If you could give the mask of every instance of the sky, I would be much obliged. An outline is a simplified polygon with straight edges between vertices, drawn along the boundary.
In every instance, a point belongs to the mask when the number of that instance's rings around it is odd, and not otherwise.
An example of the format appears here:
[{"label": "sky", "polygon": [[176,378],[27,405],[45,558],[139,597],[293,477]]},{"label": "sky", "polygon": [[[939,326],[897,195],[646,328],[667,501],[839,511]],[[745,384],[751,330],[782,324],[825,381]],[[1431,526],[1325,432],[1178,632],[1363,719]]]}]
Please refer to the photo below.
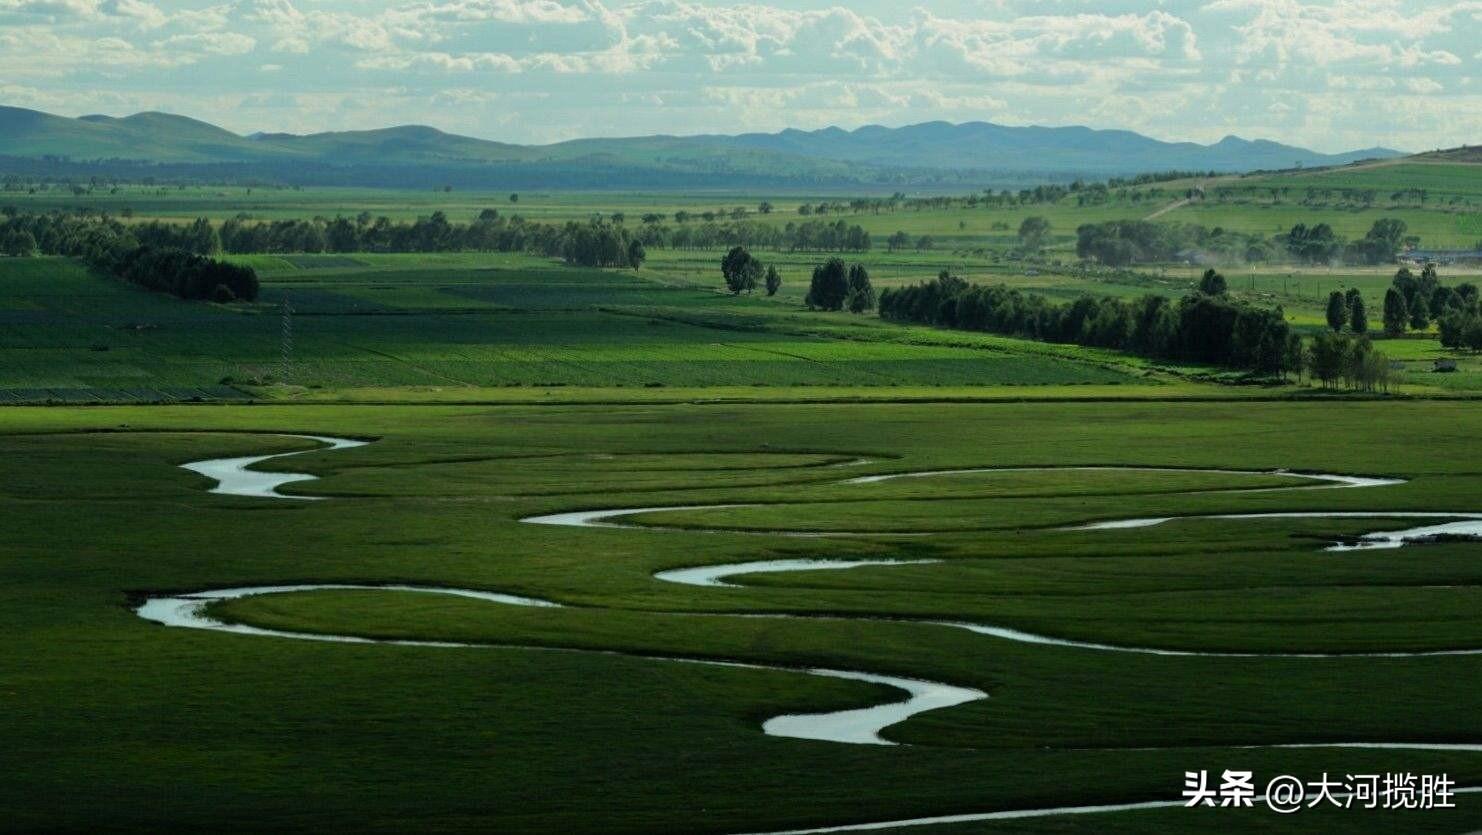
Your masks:
[{"label": "sky", "polygon": [[938,2],[771,0],[741,4],[703,0],[94,0],[0,0],[0,103],[73,116],[159,110],[200,118],[238,132],[347,130],[416,123],[504,142],[541,143],[588,136],[749,132],[942,120],[1126,128],[1162,139],[1214,142],[1228,134],[1282,141],[1330,152],[1382,145],[1412,151],[1482,142],[1482,0],[1143,0],[942,0]]}]

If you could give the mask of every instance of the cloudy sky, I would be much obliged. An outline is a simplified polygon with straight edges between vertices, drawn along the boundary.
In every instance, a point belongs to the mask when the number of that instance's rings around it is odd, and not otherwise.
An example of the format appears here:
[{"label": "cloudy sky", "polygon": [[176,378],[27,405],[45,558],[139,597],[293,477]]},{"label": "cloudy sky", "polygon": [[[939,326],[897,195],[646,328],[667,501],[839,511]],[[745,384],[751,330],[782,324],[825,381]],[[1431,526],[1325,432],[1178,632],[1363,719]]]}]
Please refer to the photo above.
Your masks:
[{"label": "cloudy sky", "polygon": [[931,0],[916,3],[879,0],[766,0],[747,4],[684,0],[0,0],[0,103],[75,115],[156,109],[191,115],[245,133],[260,130],[305,132],[417,123],[508,142],[546,142],[582,136],[749,131],[947,120],[1130,128],[1161,138],[1213,141],[1229,133],[1288,141],[1328,152],[1380,144],[1411,150],[1482,141],[1482,0]]}]

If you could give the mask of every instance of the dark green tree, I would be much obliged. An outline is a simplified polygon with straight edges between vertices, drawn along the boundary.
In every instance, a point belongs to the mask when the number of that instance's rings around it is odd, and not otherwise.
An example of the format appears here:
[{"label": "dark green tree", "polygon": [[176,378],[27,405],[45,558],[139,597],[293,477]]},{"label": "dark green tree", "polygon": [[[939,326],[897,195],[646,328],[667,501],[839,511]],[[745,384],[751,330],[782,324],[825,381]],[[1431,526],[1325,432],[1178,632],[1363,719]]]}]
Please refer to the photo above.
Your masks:
[{"label": "dark green tree", "polygon": [[727,288],[734,294],[753,291],[762,272],[761,262],[754,258],[745,247],[737,246],[732,248],[722,260],[721,268]]},{"label": "dark green tree", "polygon": [[1334,332],[1322,331],[1313,340],[1310,353],[1310,375],[1320,380],[1324,388],[1329,387],[1341,377],[1345,368],[1348,364],[1348,357],[1350,350],[1350,341],[1348,337]]},{"label": "dark green tree", "polygon": [[876,297],[866,268],[861,264],[855,264],[849,269],[848,278],[848,290],[844,306],[852,313],[860,313],[873,309],[876,305]]},{"label": "dark green tree", "polygon": [[1366,308],[1361,292],[1356,288],[1351,288],[1346,295],[1348,310],[1349,326],[1353,333],[1360,335],[1366,334],[1368,330],[1368,322]]},{"label": "dark green tree", "polygon": [[628,248],[628,262],[635,271],[639,269],[646,259],[646,251],[641,240],[635,238],[630,241]]},{"label": "dark green tree", "polygon": [[31,257],[35,255],[38,248],[36,239],[31,232],[24,230],[11,230],[0,243],[3,247],[4,254],[13,257]]},{"label": "dark green tree", "polygon": [[1410,328],[1417,330],[1426,330],[1431,324],[1431,310],[1425,293],[1417,293],[1408,306]]},{"label": "dark green tree", "polygon": [[846,266],[841,258],[831,258],[824,264],[815,267],[805,303],[811,308],[832,311],[836,311],[842,308],[849,291],[849,283]]},{"label": "dark green tree", "polygon": [[1396,287],[1391,287],[1386,292],[1384,300],[1383,317],[1384,332],[1391,337],[1403,335],[1409,323],[1410,315],[1404,295]]},{"label": "dark green tree", "polygon": [[1018,237],[1022,248],[1028,251],[1038,251],[1043,247],[1044,241],[1051,229],[1051,224],[1047,219],[1037,216],[1026,217],[1022,222],[1018,231]]},{"label": "dark green tree", "polygon": [[780,288],[782,281],[779,273],[774,265],[769,265],[766,270],[765,283],[765,290],[768,297],[774,296]]},{"label": "dark green tree", "polygon": [[1213,269],[1208,269],[1203,275],[1199,284],[1199,291],[1207,295],[1216,296],[1224,296],[1227,292],[1227,283],[1225,277]]},{"label": "dark green tree", "polygon": [[1343,293],[1339,291],[1333,291],[1329,297],[1326,309],[1326,320],[1329,328],[1335,333],[1341,331],[1348,321],[1349,310],[1348,303]]}]

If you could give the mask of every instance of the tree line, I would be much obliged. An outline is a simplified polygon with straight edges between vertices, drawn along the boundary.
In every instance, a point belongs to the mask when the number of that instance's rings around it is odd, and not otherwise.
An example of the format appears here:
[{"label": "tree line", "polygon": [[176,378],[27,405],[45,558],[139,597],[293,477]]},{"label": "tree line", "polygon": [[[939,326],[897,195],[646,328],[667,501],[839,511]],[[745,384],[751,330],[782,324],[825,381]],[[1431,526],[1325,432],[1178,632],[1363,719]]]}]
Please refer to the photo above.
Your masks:
[{"label": "tree line", "polygon": [[1030,339],[1120,350],[1147,357],[1232,367],[1263,374],[1299,374],[1305,362],[1302,341],[1285,320],[1281,310],[1259,309],[1226,297],[1223,277],[1210,270],[1197,291],[1175,302],[1158,295],[1147,295],[1129,302],[1116,298],[1085,295],[1070,303],[1056,303],[1042,296],[1002,286],[974,285],[944,270],[935,281],[880,292],[880,316],[890,320],[996,333]]},{"label": "tree line", "polygon": [[1373,265],[1393,262],[1404,246],[1418,244],[1418,238],[1406,235],[1407,225],[1403,220],[1383,218],[1375,221],[1363,238],[1346,242],[1326,223],[1312,224],[1298,223],[1285,233],[1269,237],[1183,223],[1164,223],[1142,220],[1121,220],[1084,224],[1077,228],[1076,254],[1083,259],[1093,259],[1108,266],[1121,267],[1139,263],[1170,262],[1191,255],[1210,255],[1226,260],[1260,263],[1285,260],[1308,264],[1329,264],[1338,262]]},{"label": "tree line", "polygon": [[[840,221],[789,222],[782,226],[747,220],[670,226],[658,221],[630,226],[617,217],[541,224],[486,208],[470,223],[456,223],[441,211],[408,222],[363,213],[350,219],[346,217],[261,221],[239,216],[216,226],[204,217],[186,225],[152,221],[128,226],[139,243],[165,248],[181,248],[201,255],[263,253],[273,254],[378,252],[383,253],[445,252],[449,251],[522,252],[560,258],[584,266],[631,266],[635,240],[643,249],[712,249],[739,246],[795,251],[862,252],[872,249],[870,234],[861,227]],[[118,223],[105,216],[59,213],[24,215],[7,208],[7,224],[18,230],[14,240],[0,230],[0,248],[8,245],[19,254],[56,254],[58,248],[41,239],[52,229],[99,223],[111,227]]]},{"label": "tree line", "polygon": [[26,214],[0,211],[0,246],[10,255],[29,256],[39,254],[76,257],[95,269],[154,291],[165,292],[187,299],[225,302],[256,300],[260,285],[254,270],[214,259],[197,249],[220,251],[215,231],[206,221],[179,227],[157,224],[130,226],[108,218],[76,216],[58,213]]}]

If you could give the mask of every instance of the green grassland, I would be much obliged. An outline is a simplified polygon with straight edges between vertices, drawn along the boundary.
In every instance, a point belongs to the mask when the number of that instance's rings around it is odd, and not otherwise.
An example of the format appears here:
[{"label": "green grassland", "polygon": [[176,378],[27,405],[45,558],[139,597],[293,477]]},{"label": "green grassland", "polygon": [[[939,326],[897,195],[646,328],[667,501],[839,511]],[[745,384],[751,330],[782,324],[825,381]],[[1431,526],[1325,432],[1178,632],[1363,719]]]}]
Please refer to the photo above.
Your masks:
[{"label": "green grassland", "polygon": [[[1471,403],[663,404],[481,407],[280,405],[12,409],[0,411],[0,480],[9,524],[0,548],[0,619],[12,651],[0,655],[0,723],[14,768],[0,787],[8,829],[321,831],[354,822],[363,831],[744,832],[990,810],[1178,798],[1185,770],[1243,768],[1262,774],[1447,773],[1466,786],[1482,780],[1477,753],[1248,746],[1347,741],[1482,741],[1481,656],[1328,659],[1163,657],[1025,644],[903,621],[738,617],[758,613],[971,620],[1092,642],[1234,652],[1397,652],[1482,646],[1477,544],[1452,543],[1343,554],[1321,551],[1332,538],[1405,523],[1361,520],[1185,521],[1134,531],[1057,531],[1088,519],[1267,510],[1477,509],[1482,477],[1471,463],[1482,419]],[[273,595],[215,607],[219,618],[299,631],[487,643],[490,650],[340,645],[167,629],[136,618],[128,604],[146,592],[300,582],[403,583],[496,590],[557,600],[568,609],[520,609],[439,596],[360,591]],[[867,670],[980,687],[991,699],[920,715],[885,732],[902,747],[853,746],[766,737],[758,722],[775,713],[865,706],[888,695],[877,686],[770,671],[664,663],[644,654]],[[932,828],[931,832],[1233,831],[1454,832],[1482,827],[1482,805],[1461,795],[1458,810],[1425,812],[1303,811],[1292,824],[1268,811],[1161,811]],[[209,495],[207,480],[176,467],[193,459],[306,449],[307,443],[260,432],[317,432],[375,439],[369,446],[263,465],[322,476],[285,489],[328,501],[294,502]],[[1293,483],[1282,476],[1144,472],[1005,472],[846,485],[843,477],[918,469],[1102,464],[1395,474],[1408,484],[1360,490],[1231,492]],[[935,564],[747,577],[741,589],[696,588],[655,582],[652,572],[679,566],[791,557],[939,559]],[[761,508],[646,514],[648,530],[576,530],[519,524],[521,516],[576,508],[755,503]],[[834,529],[932,532],[933,536],[816,538],[685,532],[684,525],[801,532]]]},{"label": "green grassland", "polygon": [[[525,256],[405,256],[247,257],[265,279],[262,302],[252,307],[196,304],[152,294],[94,275],[61,258],[0,261],[0,389],[64,399],[89,391],[118,392],[152,387],[188,390],[277,383],[293,392],[410,386],[467,388],[542,387],[866,386],[1105,385],[1142,380],[1143,372],[1113,357],[1081,356],[1067,349],[976,335],[950,335],[917,341],[871,317],[811,316],[801,309],[795,280],[781,299],[734,298],[662,271],[575,270]],[[284,379],[282,302],[291,304],[291,359]]]},{"label": "green grassland", "polygon": [[[1378,342],[1400,368],[1395,395],[1357,399],[1300,384],[1230,385],[1236,375],[1090,349],[806,311],[802,300],[819,253],[758,252],[785,280],[776,298],[722,293],[718,251],[653,250],[640,270],[595,270],[514,254],[239,255],[263,280],[257,304],[215,305],[149,293],[56,258],[0,259],[0,403],[54,403],[0,410],[0,624],[12,647],[0,656],[0,735],[14,764],[0,784],[0,830],[436,831],[740,833],[995,810],[1178,799],[1185,770],[1253,769],[1257,774],[1448,773],[1462,785],[1482,785],[1482,759],[1472,751],[1274,747],[1332,742],[1482,743],[1482,656],[1273,658],[1274,653],[1398,653],[1482,647],[1481,545],[1463,540],[1338,554],[1330,542],[1411,524],[1403,519],[1181,520],[1136,530],[1065,530],[1090,520],[1272,511],[1482,511],[1482,472],[1476,465],[1482,358],[1443,350],[1430,333]],[[1074,265],[1074,227],[1088,221],[1147,216],[1193,184],[1163,183],[1157,196],[1114,194],[1108,203],[827,215],[867,226],[877,248],[859,256],[880,288],[931,279],[941,269],[1054,297],[1188,293],[1200,269],[1175,264],[1112,272]],[[756,206],[759,195],[490,194],[314,189],[122,189],[120,193],[4,195],[21,209],[130,207],[136,219],[448,214],[462,222],[489,206],[543,220]],[[1252,231],[1326,220],[1353,237],[1379,216],[1403,216],[1427,246],[1470,246],[1478,167],[1401,164],[1226,180],[1236,197],[1191,203],[1161,217]],[[1482,801],[1465,794],[1454,811],[1163,810],[927,827],[935,832],[1456,832],[1482,828]],[[788,671],[671,663],[653,656],[869,671],[977,687],[991,698],[917,716],[884,732],[897,746],[854,746],[764,736],[759,724],[772,715],[877,705],[893,690]],[[565,609],[525,609],[445,596],[363,590],[269,595],[212,606],[216,618],[291,631],[482,644],[488,648],[339,645],[157,627],[130,610],[149,593],[316,582],[473,588],[550,599]],[[1316,331],[1327,292],[1357,286],[1376,311],[1394,268],[1231,267],[1224,269],[1235,297],[1282,308],[1300,330]],[[216,496],[183,462],[312,449],[277,432],[339,435],[373,443],[260,465],[320,477],[283,488],[315,502]],[[935,560],[925,564],[744,576],[729,590],[660,583],[656,570],[786,558]],[[1440,197],[1424,206],[1301,205],[1307,189],[1422,182]],[[1084,642],[1257,657],[1157,656],[1010,641],[910,620],[963,620]],[[542,527],[518,519],[572,509],[748,505],[639,513],[625,530]],[[1302,490],[1281,469],[1404,477],[1405,484],[1367,489]],[[1034,265],[1013,256],[1014,230],[1031,213],[1052,219],[1051,249]],[[847,485],[853,475],[977,467],[998,471]],[[887,252],[882,241],[896,229],[936,239],[932,250]],[[796,196],[772,197],[775,224],[797,219]],[[1430,373],[1438,358],[1459,359],[1456,374]],[[1444,283],[1478,279],[1477,273],[1443,268]]]},{"label": "green grassland", "polygon": [[[663,251],[638,271],[578,269],[530,256],[490,254],[239,256],[258,270],[265,286],[259,304],[227,306],[185,302],[123,285],[62,259],[3,259],[0,269],[0,398],[21,402],[269,397],[365,399],[363,393],[415,388],[446,399],[526,399],[568,395],[559,389],[605,389],[628,400],[666,389],[750,388],[753,396],[815,398],[864,388],[948,396],[951,389],[1000,389],[1016,396],[1162,396],[1187,394],[1188,376],[1208,370],[1170,367],[1109,352],[980,334],[893,325],[871,316],[809,313],[802,304],[809,272],[820,256],[812,253],[759,253],[780,268],[785,283],[777,297],[727,295],[718,288],[717,252]],[[1064,300],[1086,292],[1132,297],[1146,293],[1183,294],[1198,278],[1193,267],[1104,276],[1079,270],[1024,266],[977,259],[953,267],[974,281],[1009,284]],[[1361,287],[1376,310],[1390,276],[1384,269],[1271,273],[1228,271],[1234,293],[1260,304],[1281,304],[1296,325],[1310,331],[1323,326],[1321,302],[1330,288]],[[1475,357],[1442,350],[1433,339],[1383,340],[1385,352],[1405,364],[1404,390],[1442,395],[1475,390],[1481,369]],[[873,253],[863,256],[882,288],[928,279],[945,263],[928,253]],[[1431,360],[1443,357],[1460,359],[1460,374],[1432,375]],[[283,302],[291,305],[289,364],[283,365]],[[1230,396],[1231,390],[1211,387],[1205,396]]]}]

